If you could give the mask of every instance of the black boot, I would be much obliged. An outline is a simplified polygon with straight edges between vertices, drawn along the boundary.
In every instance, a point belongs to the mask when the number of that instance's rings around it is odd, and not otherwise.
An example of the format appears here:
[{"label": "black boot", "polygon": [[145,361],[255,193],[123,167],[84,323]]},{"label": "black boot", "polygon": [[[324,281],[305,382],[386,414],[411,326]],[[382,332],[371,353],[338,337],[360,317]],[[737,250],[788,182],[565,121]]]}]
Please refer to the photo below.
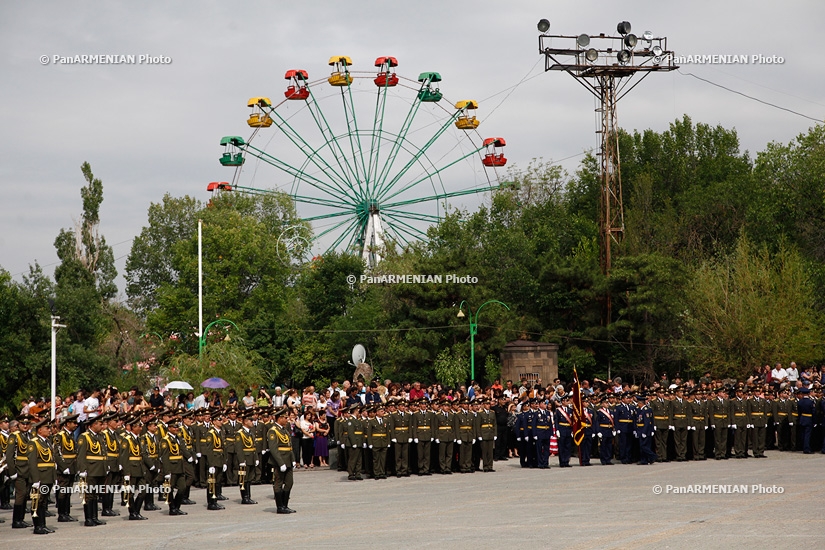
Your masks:
[{"label": "black boot", "polygon": [[291,490],[289,491],[284,491],[284,498],[283,502],[284,508],[287,513],[296,513],[296,511],[288,507],[290,496]]},{"label": "black boot", "polygon": [[106,521],[99,520],[99,512],[98,507],[96,502],[92,504],[93,522],[97,525],[106,525]]},{"label": "black boot", "polygon": [[26,528],[30,526],[24,521],[25,513],[25,505],[14,505],[13,509],[12,520],[12,528],[15,529]]},{"label": "black boot", "polygon": [[277,509],[276,514],[290,514],[286,510],[284,506],[284,492],[275,490],[275,497]]},{"label": "black boot", "polygon": [[194,505],[197,503],[189,498],[190,496],[190,492],[191,486],[187,486],[185,490],[183,499],[181,503],[184,505]]},{"label": "black boot", "polygon": [[89,526],[93,527],[98,525],[94,521],[92,511],[91,511],[93,504],[87,502],[83,505],[84,511],[84,517],[85,519],[84,526]]}]

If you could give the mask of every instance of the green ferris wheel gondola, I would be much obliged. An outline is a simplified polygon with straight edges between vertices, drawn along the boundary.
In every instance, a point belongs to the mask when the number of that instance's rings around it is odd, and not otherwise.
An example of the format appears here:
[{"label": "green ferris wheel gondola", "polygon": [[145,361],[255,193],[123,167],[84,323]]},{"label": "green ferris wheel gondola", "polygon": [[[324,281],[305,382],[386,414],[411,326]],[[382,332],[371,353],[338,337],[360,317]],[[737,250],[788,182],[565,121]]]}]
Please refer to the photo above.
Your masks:
[{"label": "green ferris wheel gondola", "polygon": [[[480,105],[472,99],[445,106],[439,102],[444,97],[439,87],[443,77],[437,72],[421,72],[417,79],[405,78],[393,71],[399,64],[394,56],[379,56],[373,64],[379,72],[352,72],[353,62],[348,56],[333,56],[329,61],[333,75],[312,81],[305,69],[291,69],[285,74],[290,86],[281,102],[275,105],[265,96],[255,96],[247,102],[256,116],[251,137],[227,136],[220,141],[225,150],[220,164],[236,169],[231,184],[210,187],[216,193],[231,191],[256,194],[273,192],[247,179],[265,177],[267,166],[292,180],[279,189],[291,195],[303,220],[312,224],[315,240],[330,243],[329,248],[344,248],[359,253],[369,266],[380,261],[386,243],[406,244],[426,238],[426,227],[442,220],[442,210],[450,199],[492,191],[500,187],[497,171],[504,164],[483,162],[491,147],[477,131],[480,122],[474,114]],[[503,145],[501,138],[494,138],[496,146]]]}]

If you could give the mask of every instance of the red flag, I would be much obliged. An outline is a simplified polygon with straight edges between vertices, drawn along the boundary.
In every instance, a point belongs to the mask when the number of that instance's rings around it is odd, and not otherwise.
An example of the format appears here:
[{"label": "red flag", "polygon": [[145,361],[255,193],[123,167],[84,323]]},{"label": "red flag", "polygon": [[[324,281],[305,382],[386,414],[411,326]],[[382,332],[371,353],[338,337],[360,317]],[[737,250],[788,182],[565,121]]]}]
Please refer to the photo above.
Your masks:
[{"label": "red flag", "polygon": [[573,426],[572,424],[573,439],[577,446],[580,446],[584,437],[584,433],[582,425],[583,410],[580,385],[576,369],[574,368],[574,381],[571,390],[572,405],[573,409]]}]

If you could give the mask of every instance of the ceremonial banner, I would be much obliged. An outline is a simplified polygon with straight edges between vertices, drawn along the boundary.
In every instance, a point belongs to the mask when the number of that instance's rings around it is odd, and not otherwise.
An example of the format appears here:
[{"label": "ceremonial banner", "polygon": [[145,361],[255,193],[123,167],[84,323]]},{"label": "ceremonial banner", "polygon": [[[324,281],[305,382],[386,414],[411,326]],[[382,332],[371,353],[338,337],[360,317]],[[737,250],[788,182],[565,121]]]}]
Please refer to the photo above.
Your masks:
[{"label": "ceremonial banner", "polygon": [[573,412],[573,420],[572,429],[574,442],[577,446],[581,445],[584,435],[582,426],[583,410],[580,385],[576,369],[574,368],[573,374],[574,376],[574,380],[571,392],[571,396]]}]

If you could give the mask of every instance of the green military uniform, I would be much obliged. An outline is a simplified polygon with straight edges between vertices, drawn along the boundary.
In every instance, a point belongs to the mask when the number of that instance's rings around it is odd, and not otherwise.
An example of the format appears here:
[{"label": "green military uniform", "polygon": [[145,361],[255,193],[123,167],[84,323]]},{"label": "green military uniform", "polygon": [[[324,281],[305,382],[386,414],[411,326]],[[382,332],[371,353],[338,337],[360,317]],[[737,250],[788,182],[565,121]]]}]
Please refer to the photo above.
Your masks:
[{"label": "green military uniform", "polygon": [[[412,415],[407,411],[399,411],[389,415],[390,435],[393,445],[395,460],[395,469],[397,477],[407,477],[410,475],[409,466],[409,445],[413,440],[411,429],[411,423]],[[397,406],[406,408],[406,404],[402,402]]]},{"label": "green military uniform", "polygon": [[43,432],[47,432],[49,428],[49,420],[44,420],[37,424],[34,429],[41,433],[32,437],[27,447],[27,452],[29,467],[29,478],[34,494],[32,504],[32,518],[35,534],[46,534],[54,532],[46,527],[45,519],[50,491],[56,480],[56,459],[52,443],[48,438],[43,436]]},{"label": "green military uniform", "polygon": [[490,408],[490,403],[486,398],[483,402],[484,409],[477,414],[476,419],[476,432],[481,443],[481,452],[482,468],[484,472],[493,472],[494,448],[495,442],[497,435],[496,419],[495,414]]},{"label": "green military uniform", "polygon": [[129,520],[143,520],[148,519],[140,514],[145,498],[144,484],[149,474],[149,467],[153,465],[141,444],[139,435],[140,423],[136,418],[129,423],[133,426],[132,431],[127,430],[122,439],[119,456],[119,464],[123,478],[123,482],[128,491],[128,500]]},{"label": "green military uniform", "polygon": [[17,430],[13,431],[10,435],[5,454],[9,477],[15,488],[12,528],[24,528],[32,526],[25,521],[25,509],[30,490],[29,479],[28,446],[30,438],[29,430],[31,425],[31,416],[25,415],[18,418],[19,426]]},{"label": "green military uniform", "polygon": [[251,491],[250,486],[252,474],[255,470],[256,466],[259,462],[256,441],[256,426],[251,425],[251,419],[248,418],[250,426],[246,426],[246,419],[243,425],[235,433],[235,455],[238,461],[239,471],[238,481],[242,500],[242,504],[257,504],[251,498]]},{"label": "green military uniform", "polygon": [[[224,439],[226,447],[225,459],[227,468],[226,471],[226,483],[229,487],[238,484],[238,476],[239,460],[236,454],[235,440],[237,431],[241,428],[241,423],[230,418],[227,418],[222,427],[224,434]],[[231,409],[227,413],[228,417],[237,415],[237,410]]]},{"label": "green military uniform", "polygon": [[273,477],[274,481],[274,491],[278,514],[286,514],[295,512],[288,505],[293,484],[293,472],[295,461],[289,434],[281,422],[285,422],[288,409],[286,407],[275,413],[276,421],[267,434],[267,444],[271,458],[274,463]]},{"label": "green military uniform", "polygon": [[459,471],[462,473],[472,473],[473,469],[472,462],[472,448],[475,441],[475,420],[472,413],[467,410],[468,401],[462,400],[460,404],[462,408],[456,415],[456,444],[459,445]]},{"label": "green military uniform", "polygon": [[[114,488],[122,484],[121,475],[118,466],[118,462],[120,446],[120,435],[110,426],[101,431],[102,437],[102,441],[105,446],[106,454],[106,480],[105,478],[106,489],[102,496],[102,516],[119,516],[119,513],[113,509],[115,492]],[[105,423],[115,419],[116,415],[110,413],[103,416],[102,421]]]},{"label": "green military uniform", "polygon": [[159,485],[159,481],[162,477],[162,465],[160,461],[158,442],[157,434],[147,431],[141,435],[140,440],[148,459],[149,465],[149,471],[146,479],[147,491],[144,503],[144,510],[149,511],[156,511],[162,509],[155,504],[155,490]]},{"label": "green military uniform", "polygon": [[748,413],[750,421],[752,433],[753,456],[756,458],[763,458],[766,445],[766,433],[768,417],[771,412],[770,403],[758,394],[748,400]]},{"label": "green military uniform", "polygon": [[367,423],[366,433],[368,448],[372,450],[373,456],[374,479],[387,479],[386,470],[387,450],[389,446],[388,423],[382,414],[370,419]]},{"label": "green military uniform", "polygon": [[655,450],[657,455],[657,462],[663,462],[667,461],[667,440],[670,426],[672,425],[671,408],[671,402],[664,398],[664,390],[658,389],[656,398],[650,401],[649,405],[653,413]]},{"label": "green military uniform", "polygon": [[106,450],[102,435],[94,430],[94,426],[101,426],[97,417],[92,423],[89,429],[79,437],[78,442],[77,468],[81,479],[85,480],[87,492],[85,497],[84,508],[85,526],[92,526],[103,525],[106,523],[98,519],[98,510],[97,503],[98,495],[105,480],[107,470],[106,461]]},{"label": "green military uniform", "polygon": [[709,416],[712,427],[714,431],[714,454],[716,460],[726,459],[727,445],[728,429],[732,424],[732,415],[730,401],[724,395],[724,390],[717,392],[717,397],[713,398],[709,403]]},{"label": "green military uniform", "polygon": [[196,464],[197,457],[195,447],[196,441],[193,435],[194,424],[187,425],[186,421],[191,422],[192,413],[188,412],[181,415],[181,426],[178,436],[183,442],[193,461],[186,461],[184,465],[187,477],[192,481],[187,486],[185,490],[182,502],[183,505],[193,505],[197,504],[189,498],[192,485],[194,485],[198,471]]},{"label": "green military uniform", "polygon": [[222,423],[219,418],[213,418],[213,425],[207,432],[205,438],[206,441],[202,450],[203,457],[206,461],[207,475],[214,479],[213,488],[207,490],[207,494],[208,510],[220,510],[225,508],[217,503],[222,494],[222,474],[227,469],[226,460],[226,445],[222,428]]},{"label": "green military uniform", "polygon": [[451,474],[453,449],[453,445],[456,437],[455,417],[447,408],[447,404],[443,404],[445,409],[435,415],[435,441],[439,446],[438,454],[440,470],[442,474]]},{"label": "green military uniform", "polygon": [[193,480],[188,473],[185,465],[194,458],[184,443],[175,432],[179,430],[179,424],[173,422],[168,426],[169,430],[166,436],[160,440],[160,455],[165,481],[168,485],[168,492],[165,496],[169,507],[169,516],[186,515],[180,508],[187,488]]},{"label": "green military uniform", "polygon": [[346,438],[345,442],[348,452],[348,480],[362,480],[363,478],[361,474],[363,450],[365,446],[365,423],[356,415],[346,421]]},{"label": "green military uniform", "polygon": [[69,422],[74,422],[78,415],[73,415],[63,420],[64,427],[54,437],[53,444],[55,451],[57,466],[57,482],[59,490],[56,496],[58,515],[58,522],[70,522],[77,520],[70,515],[71,509],[71,489],[76,473],[77,446],[73,438],[73,432],[64,425]]},{"label": "green military uniform", "polygon": [[735,428],[734,435],[734,454],[735,458],[747,458],[747,430],[750,423],[748,412],[748,403],[742,396],[743,388],[737,388],[737,397],[731,400],[732,420],[732,424]]},{"label": "green military uniform", "polygon": [[690,425],[692,413],[692,406],[682,395],[682,389],[678,388],[676,397],[670,403],[674,440],[677,461],[685,461],[687,454],[687,444],[688,426]]},{"label": "green military uniform", "polygon": [[690,430],[692,434],[693,459],[697,461],[706,459],[705,455],[707,419],[707,400],[696,399],[696,390],[691,390],[688,400],[690,407]]},{"label": "green military uniform", "polygon": [[337,455],[338,467],[338,471],[347,471],[348,467],[348,450],[346,446],[347,434],[347,422],[349,418],[349,412],[343,409],[341,411],[341,415],[336,421],[334,427],[335,441],[338,447]]},{"label": "green military uniform", "polygon": [[417,445],[418,465],[418,475],[421,476],[431,475],[431,445],[434,438],[433,422],[434,416],[431,411],[426,410],[424,403],[422,401],[419,411],[411,414],[411,431],[414,441]]}]

